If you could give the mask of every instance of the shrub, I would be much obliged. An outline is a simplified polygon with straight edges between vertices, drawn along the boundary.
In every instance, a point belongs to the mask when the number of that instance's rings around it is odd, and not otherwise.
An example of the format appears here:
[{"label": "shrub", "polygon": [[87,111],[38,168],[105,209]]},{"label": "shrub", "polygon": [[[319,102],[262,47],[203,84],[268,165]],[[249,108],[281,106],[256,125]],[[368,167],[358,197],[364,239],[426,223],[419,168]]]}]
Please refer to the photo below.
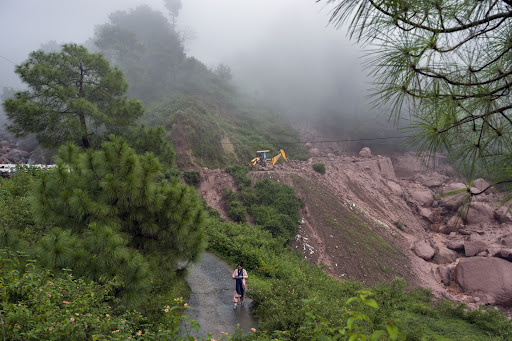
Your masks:
[{"label": "shrub", "polygon": [[[59,151],[56,169],[43,173],[34,187],[32,205],[36,222],[49,226],[59,226],[66,231],[52,230],[46,238],[41,238],[42,259],[47,255],[52,256],[45,261],[46,266],[65,267],[74,267],[90,278],[99,281],[117,278],[118,289],[126,302],[143,302],[148,290],[167,286],[185,273],[179,264],[188,264],[198,258],[204,247],[203,228],[206,216],[201,202],[195,190],[179,182],[162,179],[161,166],[157,158],[150,152],[140,157],[129,147],[124,139],[111,137],[112,142],[103,143],[101,149],[83,151],[71,144],[62,147]],[[69,252],[61,252],[64,244]]]},{"label": "shrub", "polygon": [[184,179],[187,184],[192,186],[196,186],[199,184],[200,180],[200,175],[199,171],[189,170],[185,170],[184,172],[183,170],[183,175]]},{"label": "shrub", "polygon": [[[147,317],[138,312],[118,311],[112,306],[115,300],[111,282],[103,285],[77,277],[69,269],[59,274],[54,274],[48,270],[36,269],[31,261],[28,266],[21,268],[19,263],[27,263],[24,256],[0,249],[0,283],[2,284],[0,292],[1,320],[2,318],[0,333],[5,340],[115,340],[138,339],[138,335],[143,334],[145,339],[158,340],[176,339],[180,332],[181,310],[183,306],[181,300],[160,303],[159,310],[161,318]],[[189,332],[185,328],[184,337]]]},{"label": "shrub", "polygon": [[246,210],[242,202],[238,199],[238,195],[231,190],[226,188],[223,195],[225,202],[226,213],[229,218],[235,222],[246,222]]},{"label": "shrub", "polygon": [[232,176],[234,178],[237,185],[240,190],[242,190],[251,186],[251,179],[246,176],[246,175],[249,171],[248,167],[237,165],[233,165],[235,166],[230,166],[226,168],[226,172]]},{"label": "shrub", "polygon": [[316,163],[312,165],[313,169],[317,172],[321,174],[325,174],[325,164],[323,163]]}]

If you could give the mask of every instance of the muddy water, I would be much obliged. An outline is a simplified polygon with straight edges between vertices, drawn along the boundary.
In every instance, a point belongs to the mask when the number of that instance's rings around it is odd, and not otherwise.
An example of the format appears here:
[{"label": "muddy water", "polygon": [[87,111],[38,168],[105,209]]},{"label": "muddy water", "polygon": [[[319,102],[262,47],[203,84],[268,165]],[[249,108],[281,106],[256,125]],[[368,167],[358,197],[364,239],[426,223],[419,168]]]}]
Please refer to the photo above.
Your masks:
[{"label": "muddy water", "polygon": [[[188,310],[187,313],[191,319],[199,322],[200,328],[199,332],[192,332],[191,335],[196,337],[205,336],[210,332],[215,337],[219,336],[219,332],[228,332],[231,336],[237,325],[245,332],[250,332],[250,328],[257,328],[257,323],[250,313],[249,308],[252,301],[246,297],[243,308],[239,306],[237,310],[233,309],[234,280],[231,278],[234,269],[221,259],[210,253],[205,252],[202,256],[202,260],[196,265],[192,266],[189,270],[189,274],[187,281],[192,291],[188,304],[192,309]],[[250,283],[251,273],[248,274]]]}]

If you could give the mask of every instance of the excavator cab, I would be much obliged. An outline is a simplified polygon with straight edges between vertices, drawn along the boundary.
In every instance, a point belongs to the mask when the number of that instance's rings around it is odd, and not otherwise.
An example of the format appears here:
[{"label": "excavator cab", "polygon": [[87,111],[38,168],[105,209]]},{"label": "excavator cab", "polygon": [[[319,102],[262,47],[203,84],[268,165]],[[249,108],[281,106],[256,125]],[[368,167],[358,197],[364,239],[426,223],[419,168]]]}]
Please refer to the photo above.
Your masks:
[{"label": "excavator cab", "polygon": [[267,159],[267,153],[271,152],[268,150],[264,150],[262,151],[258,151],[256,152],[256,156],[258,159],[258,164],[262,165],[260,166],[265,166],[265,162]]}]

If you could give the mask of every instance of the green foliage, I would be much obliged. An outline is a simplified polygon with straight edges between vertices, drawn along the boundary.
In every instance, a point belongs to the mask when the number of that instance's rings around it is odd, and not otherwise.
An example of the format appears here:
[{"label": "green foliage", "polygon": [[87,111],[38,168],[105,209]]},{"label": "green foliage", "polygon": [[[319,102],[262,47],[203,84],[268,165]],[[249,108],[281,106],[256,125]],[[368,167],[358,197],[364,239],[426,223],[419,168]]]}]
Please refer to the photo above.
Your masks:
[{"label": "green foliage", "polygon": [[30,172],[25,172],[20,169],[14,174],[10,174],[9,178],[0,178],[0,247],[7,247],[14,250],[25,251],[28,249],[28,242],[37,240],[41,231],[34,221],[31,213],[30,204],[28,197],[28,193],[32,184],[32,180],[35,175]]},{"label": "green foliage", "polygon": [[274,182],[266,178],[256,183],[254,187],[254,196],[247,195],[246,198],[250,198],[256,201],[250,202],[245,201],[248,205],[250,214],[253,216],[255,223],[261,226],[272,233],[276,237],[284,237],[287,241],[292,240],[295,235],[300,218],[299,211],[302,203],[298,200],[292,187]]},{"label": "green foliage", "polygon": [[325,174],[325,164],[323,163],[316,163],[312,165],[313,169],[317,172],[321,174]]},{"label": "green foliage", "polygon": [[[275,238],[267,231],[258,226],[250,226],[246,224],[225,223],[211,219],[207,226],[209,249],[233,264],[242,261],[249,273],[248,294],[253,300],[253,311],[258,319],[261,334],[272,338],[301,340],[322,339],[321,335],[331,338],[348,339],[355,334],[361,339],[389,340],[402,340],[401,333],[408,340],[509,340],[512,327],[506,317],[495,309],[467,311],[462,307],[447,303],[438,304],[434,302],[432,293],[422,287],[408,292],[404,279],[396,279],[389,284],[380,284],[371,288],[372,297],[368,297],[367,289],[360,283],[348,280],[340,281],[330,276],[291,250],[282,247],[283,239]],[[348,299],[350,306],[344,305]]]},{"label": "green foliage", "polygon": [[31,53],[29,59],[16,67],[16,72],[28,86],[30,90],[17,92],[14,98],[4,101],[4,109],[12,123],[7,128],[18,136],[25,136],[34,132],[38,140],[44,147],[57,147],[66,142],[72,142],[84,147],[97,146],[111,133],[120,134],[135,124],[136,119],[143,115],[143,107],[139,101],[124,97],[128,86],[120,69],[112,68],[102,55],[89,53],[85,47],[73,44],[63,45],[61,52],[50,52],[36,51]]},{"label": "green foliage", "polygon": [[246,176],[249,171],[247,167],[239,165],[234,165],[226,167],[226,172],[232,176],[235,180],[235,182],[237,186],[240,190],[246,189],[246,188],[250,187],[252,182],[251,179]]},{"label": "green foliage", "polygon": [[41,259],[46,266],[54,268],[72,267],[81,274],[101,283],[113,279],[119,293],[127,303],[142,302],[149,289],[158,290],[162,287],[168,287],[180,276],[188,263],[196,260],[204,246],[203,230],[205,215],[197,193],[191,188],[176,181],[161,180],[161,165],[150,152],[140,157],[120,138],[111,137],[112,142],[104,142],[100,150],[94,151],[89,149],[82,153],[76,146],[70,144],[61,148],[56,161],[56,169],[41,175],[34,188],[32,202],[36,221],[41,224],[62,227],[54,230],[40,241]]},{"label": "green foliage", "polygon": [[199,184],[200,180],[200,175],[199,171],[190,170],[186,170],[184,171],[183,172],[183,176],[186,183],[192,186],[196,186]]},{"label": "green foliage", "polygon": [[118,11],[111,14],[107,23],[98,27],[93,39],[96,45],[111,61],[122,69],[131,85],[130,94],[148,103],[154,100],[160,99],[170,93],[178,84],[177,74],[179,66],[186,60],[181,38],[162,13],[154,10],[146,5],[142,5],[128,11]]},{"label": "green foliage", "polygon": [[[303,159],[307,157],[306,149],[298,144],[300,140],[297,132],[280,116],[256,109],[247,109],[241,104],[232,103],[235,93],[230,93],[225,100],[222,95],[200,97],[193,95],[176,94],[162,102],[149,107],[147,116],[143,119],[150,125],[161,125],[171,132],[174,145],[189,148],[196,162],[209,167],[224,167],[229,164],[247,164],[259,148],[268,148],[272,150],[278,150],[284,146],[288,157],[292,159]],[[192,166],[192,160],[181,160],[185,166]],[[178,157],[185,158],[185,154]]]},{"label": "green foliage", "polygon": [[[65,339],[82,340],[116,340],[137,339],[165,340],[174,339],[182,340],[188,337],[190,329],[186,328],[180,331],[183,305],[181,300],[177,299],[167,304],[159,303],[160,319],[150,319],[139,312],[131,311],[120,312],[114,308],[115,300],[110,282],[102,285],[77,277],[69,269],[55,276],[48,270],[37,270],[31,261],[26,267],[22,266],[27,262],[22,255],[17,255],[0,249],[0,314],[1,324],[0,335],[6,340],[61,340]],[[197,328],[197,324],[191,322],[190,327]]]},{"label": "green foliage", "polygon": [[144,125],[140,125],[128,132],[125,136],[130,146],[134,149],[136,153],[141,154],[148,152],[154,153],[165,168],[172,168],[175,164],[175,153],[171,144],[167,139],[167,133],[162,126],[152,127],[147,127]]},{"label": "green foliage", "polygon": [[242,203],[239,199],[237,194],[230,189],[224,188],[223,198],[225,202],[227,216],[234,222],[242,223],[246,222],[246,215],[247,213],[245,208]]}]

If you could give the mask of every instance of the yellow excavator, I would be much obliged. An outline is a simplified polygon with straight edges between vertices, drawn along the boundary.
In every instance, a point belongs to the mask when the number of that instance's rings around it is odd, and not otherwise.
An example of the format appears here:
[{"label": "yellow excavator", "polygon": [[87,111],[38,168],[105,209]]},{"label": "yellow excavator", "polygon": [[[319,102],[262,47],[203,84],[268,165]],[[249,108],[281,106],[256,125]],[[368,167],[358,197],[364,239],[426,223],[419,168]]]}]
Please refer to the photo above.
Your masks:
[{"label": "yellow excavator", "polygon": [[268,167],[274,165],[282,155],[284,159],[287,163],[288,162],[287,158],[283,149],[280,149],[280,152],[275,156],[271,158],[267,158],[267,153],[271,152],[268,150],[257,151],[257,156],[253,159],[251,161],[249,165],[251,166],[260,165],[264,167]]}]

